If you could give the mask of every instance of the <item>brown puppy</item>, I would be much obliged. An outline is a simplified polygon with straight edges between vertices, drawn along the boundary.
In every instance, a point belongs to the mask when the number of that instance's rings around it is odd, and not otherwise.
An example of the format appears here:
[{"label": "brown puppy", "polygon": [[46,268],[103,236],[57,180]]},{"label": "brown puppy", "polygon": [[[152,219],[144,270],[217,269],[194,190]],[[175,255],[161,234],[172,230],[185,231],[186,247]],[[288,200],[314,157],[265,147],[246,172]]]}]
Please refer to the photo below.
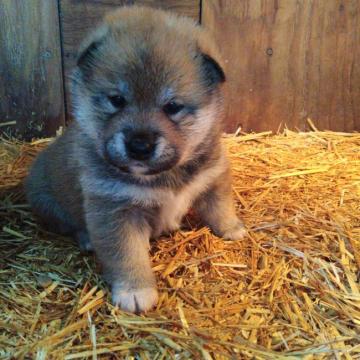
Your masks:
[{"label": "brown puppy", "polygon": [[179,227],[182,218],[191,205],[216,234],[229,239],[240,239],[245,232],[242,223],[236,216],[231,195],[231,183],[228,163],[220,141],[222,126],[222,101],[221,84],[226,80],[218,61],[218,54],[206,31],[191,20],[162,11],[143,7],[125,7],[106,17],[103,24],[83,44],[72,79],[75,122],[71,124],[64,134],[39,155],[28,177],[26,187],[29,201],[37,215],[56,232],[73,235],[84,249],[93,249],[103,265],[105,278],[111,283],[113,302],[128,311],[145,311],[157,303],[156,285],[148,255],[149,239]]}]

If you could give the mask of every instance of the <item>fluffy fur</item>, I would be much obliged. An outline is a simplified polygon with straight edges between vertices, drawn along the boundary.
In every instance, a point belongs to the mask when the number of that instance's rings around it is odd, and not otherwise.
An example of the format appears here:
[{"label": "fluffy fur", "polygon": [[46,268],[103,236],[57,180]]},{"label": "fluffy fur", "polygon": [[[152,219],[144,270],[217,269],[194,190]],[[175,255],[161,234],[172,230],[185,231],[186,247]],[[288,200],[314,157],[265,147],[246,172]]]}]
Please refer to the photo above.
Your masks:
[{"label": "fluffy fur", "polygon": [[[85,40],[81,47],[72,82],[75,121],[68,128],[65,133],[40,154],[35,162],[27,179],[26,188],[30,204],[42,222],[52,230],[75,237],[84,250],[93,249],[103,266],[105,279],[112,285],[112,301],[125,310],[136,312],[147,310],[157,303],[156,284],[148,255],[149,239],[165,232],[176,230],[190,207],[194,208],[205,222],[219,235],[231,239],[241,238],[244,234],[243,225],[236,215],[231,195],[231,183],[229,166],[220,141],[222,129],[222,84],[225,80],[217,50],[207,32],[191,20],[162,11],[143,7],[124,7],[105,18],[103,24]],[[131,154],[131,146],[141,153]]]}]

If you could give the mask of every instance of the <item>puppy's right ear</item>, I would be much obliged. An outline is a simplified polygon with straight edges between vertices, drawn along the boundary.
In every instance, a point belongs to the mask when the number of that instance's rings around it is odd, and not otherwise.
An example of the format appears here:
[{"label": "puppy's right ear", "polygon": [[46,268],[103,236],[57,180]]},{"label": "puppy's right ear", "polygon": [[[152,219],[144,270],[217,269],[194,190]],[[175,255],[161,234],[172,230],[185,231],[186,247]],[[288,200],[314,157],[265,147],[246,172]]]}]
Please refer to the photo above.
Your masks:
[{"label": "puppy's right ear", "polygon": [[101,43],[101,40],[100,40],[92,42],[87,48],[86,48],[81,52],[79,53],[76,64],[81,69],[90,66],[96,56],[96,52],[97,52]]},{"label": "puppy's right ear", "polygon": [[108,28],[104,25],[99,28],[93,33],[84,40],[80,46],[78,54],[76,63],[79,68],[83,70],[90,68],[96,58],[96,56],[103,42],[108,31]]}]

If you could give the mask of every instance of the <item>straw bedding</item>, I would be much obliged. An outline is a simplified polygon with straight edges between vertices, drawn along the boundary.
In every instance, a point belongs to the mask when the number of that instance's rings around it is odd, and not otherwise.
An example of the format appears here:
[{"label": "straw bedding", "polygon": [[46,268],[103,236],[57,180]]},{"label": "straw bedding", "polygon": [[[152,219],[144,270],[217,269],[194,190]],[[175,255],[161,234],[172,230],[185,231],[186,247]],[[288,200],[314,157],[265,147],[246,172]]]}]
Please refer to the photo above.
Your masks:
[{"label": "straw bedding", "polygon": [[34,222],[21,190],[21,182],[35,154],[48,144],[46,140],[30,144],[2,141],[0,148],[0,358],[33,359],[124,359],[255,359],[355,359],[360,357],[360,135],[313,131],[308,133],[286,131],[278,136],[267,133],[229,136],[224,139],[231,157],[234,179],[233,187],[239,213],[248,228],[248,236],[240,241],[229,242],[215,236],[206,228],[199,227],[196,218],[190,215],[184,221],[184,230],[152,243],[151,256],[160,291],[160,302],[155,310],[141,316],[125,313],[110,305],[108,287],[102,282],[94,257],[81,255],[71,240],[44,231]]}]

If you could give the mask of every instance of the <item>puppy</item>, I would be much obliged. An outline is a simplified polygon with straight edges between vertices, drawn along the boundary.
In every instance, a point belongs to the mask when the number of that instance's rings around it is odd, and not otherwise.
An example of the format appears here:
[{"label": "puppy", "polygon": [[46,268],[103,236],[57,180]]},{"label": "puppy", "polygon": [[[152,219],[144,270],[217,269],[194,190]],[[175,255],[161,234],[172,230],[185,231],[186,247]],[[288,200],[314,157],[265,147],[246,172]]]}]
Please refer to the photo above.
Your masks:
[{"label": "puppy", "polygon": [[244,227],[236,215],[231,193],[231,182],[228,162],[220,141],[222,130],[223,105],[222,88],[225,76],[219,62],[219,55],[207,32],[190,19],[159,10],[143,7],[125,7],[105,17],[103,24],[82,44],[72,79],[72,90],[75,120],[60,137],[39,155],[32,168],[26,182],[27,196],[35,214],[53,231],[74,236],[84,250],[94,250],[103,267],[105,279],[111,284],[113,303],[130,312],[146,311],[155,305],[158,298],[155,279],[148,255],[149,239],[179,228],[181,220],[191,206],[216,234],[228,239],[240,239],[244,234]]}]

